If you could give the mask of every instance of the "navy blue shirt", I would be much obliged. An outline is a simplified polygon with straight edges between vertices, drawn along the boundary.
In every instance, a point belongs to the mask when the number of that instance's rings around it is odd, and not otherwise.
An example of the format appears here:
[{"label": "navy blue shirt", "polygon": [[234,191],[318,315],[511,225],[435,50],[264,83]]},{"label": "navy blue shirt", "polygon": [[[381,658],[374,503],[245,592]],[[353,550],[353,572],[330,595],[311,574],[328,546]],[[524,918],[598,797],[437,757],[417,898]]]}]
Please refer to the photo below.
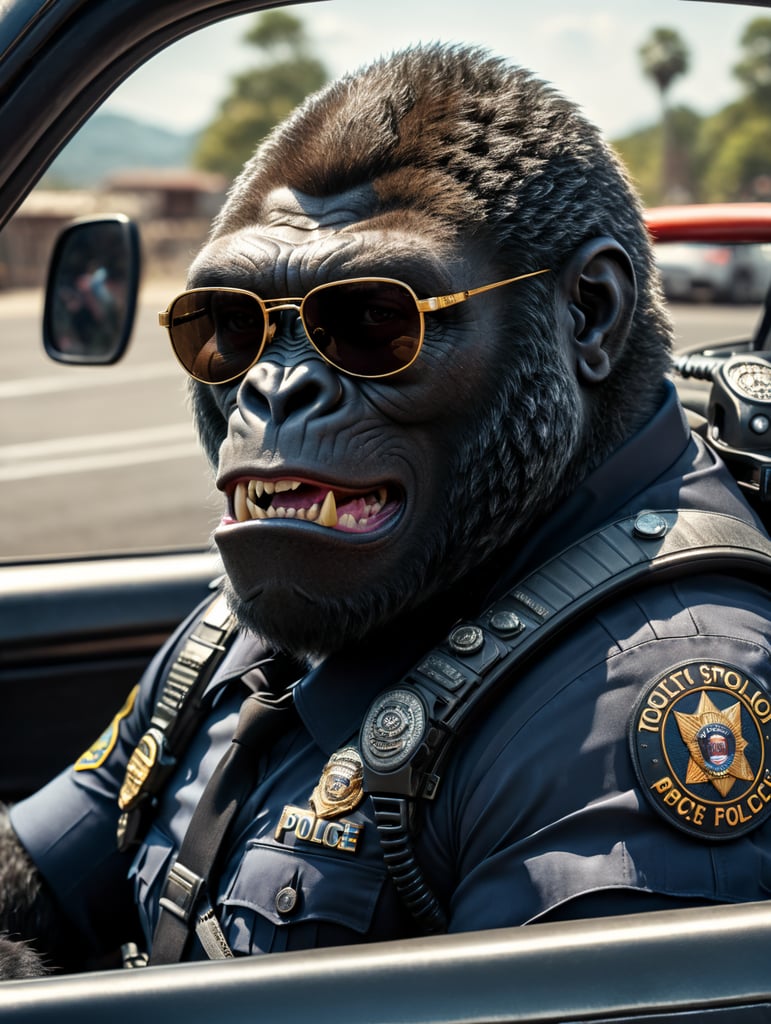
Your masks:
[{"label": "navy blue shirt", "polygon": [[[764,823],[766,791],[762,777],[764,700],[771,691],[768,592],[750,583],[723,577],[699,577],[654,586],[611,605],[554,644],[537,663],[512,681],[473,735],[464,739],[445,768],[436,799],[426,803],[416,847],[421,866],[448,914],[450,931],[474,930],[556,918],[716,901],[764,899],[771,880],[771,826]],[[314,829],[310,798],[331,755],[355,742],[366,709],[379,691],[393,684],[438,637],[415,615],[411,630],[388,631],[361,650],[334,655],[299,679],[294,688],[299,724],[260,756],[256,783],[229,836],[213,902],[228,942],[236,953],[255,953],[404,937],[417,932],[388,879],[368,798],[341,816],[333,830]],[[114,745],[101,766],[65,773],[12,811],[13,826],[71,919],[97,948],[125,937],[132,901],[137,905],[148,944],[157,921],[160,890],[205,784],[229,743],[240,704],[250,688],[259,688],[267,654],[254,637],[240,634],[209,685],[201,727],[161,796],[159,810],[137,854],[116,851],[117,796],[130,754],[147,727],[165,665],[188,628],[186,623],[145,672],[134,703],[116,723]],[[487,593],[493,597],[563,547],[605,522],[644,509],[701,508],[755,521],[728,474],[711,450],[690,433],[672,388],[658,415],[581,486],[514,557]],[[674,748],[689,750],[696,767],[674,764]],[[666,771],[650,756],[647,739],[658,741]],[[700,694],[678,705],[685,677]],[[707,744],[702,765],[695,743]],[[704,765],[710,775],[692,781]],[[205,955],[194,943],[189,956]]]}]

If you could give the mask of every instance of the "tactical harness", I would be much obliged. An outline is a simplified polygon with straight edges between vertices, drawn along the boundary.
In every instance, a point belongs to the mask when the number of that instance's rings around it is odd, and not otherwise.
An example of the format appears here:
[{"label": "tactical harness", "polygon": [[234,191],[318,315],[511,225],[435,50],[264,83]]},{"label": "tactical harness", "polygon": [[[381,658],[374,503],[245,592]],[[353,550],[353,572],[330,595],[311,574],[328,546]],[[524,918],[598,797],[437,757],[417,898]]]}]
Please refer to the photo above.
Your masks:
[{"label": "tactical harness", "polygon": [[[754,526],[722,513],[689,510],[647,511],[618,520],[581,539],[518,582],[475,619],[455,625],[445,640],[417,663],[395,686],[380,694],[372,703],[360,728],[359,747],[364,769],[364,789],[372,801],[385,862],[401,900],[427,935],[446,930],[446,915],[424,878],[413,849],[420,801],[434,799],[449,752],[475,719],[555,636],[613,599],[639,587],[705,572],[765,580],[771,579],[771,541]],[[236,633],[236,624],[219,597],[204,612],[166,675],[149,728],[131,756],[120,796],[119,846],[123,851],[138,843],[148,825],[156,798],[198,726],[201,710],[201,696]],[[201,879],[170,909],[193,928]]]}]

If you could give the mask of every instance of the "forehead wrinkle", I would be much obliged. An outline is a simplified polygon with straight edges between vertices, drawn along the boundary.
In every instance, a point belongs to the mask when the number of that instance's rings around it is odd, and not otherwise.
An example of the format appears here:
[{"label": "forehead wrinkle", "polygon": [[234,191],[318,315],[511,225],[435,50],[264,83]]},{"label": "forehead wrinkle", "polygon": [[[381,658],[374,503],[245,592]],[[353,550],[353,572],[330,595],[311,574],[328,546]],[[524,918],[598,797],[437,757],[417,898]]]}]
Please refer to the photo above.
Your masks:
[{"label": "forehead wrinkle", "polygon": [[[374,223],[361,225],[357,225],[356,244],[344,247],[335,246],[330,248],[321,265],[325,277],[330,280],[336,277],[377,277],[396,278],[419,289],[422,285],[431,289],[439,285],[443,287],[452,283],[451,262],[444,258],[432,239],[423,239],[404,231],[383,231],[381,225]],[[324,239],[323,243],[330,244],[334,239]],[[335,239],[342,239],[344,233],[340,232]]]},{"label": "forehead wrinkle", "polygon": [[254,235],[254,229],[249,229],[234,235],[226,236],[208,244],[198,255],[188,271],[187,287],[212,286],[235,286],[251,288],[255,282],[257,268],[261,265],[277,265],[280,260],[280,242],[264,235]]},{"label": "forehead wrinkle", "polygon": [[337,229],[347,224],[361,221],[375,206],[374,190],[369,183],[328,195],[312,195],[287,186],[275,188],[264,197],[259,216],[268,224],[287,223],[303,230]]},{"label": "forehead wrinkle", "polygon": [[253,270],[260,280],[279,290],[288,287],[305,293],[316,285],[336,280],[366,276],[394,278],[405,281],[419,291],[447,290],[454,282],[449,265],[437,253],[432,240],[421,240],[406,232],[383,232],[378,228],[359,224],[320,238],[309,239],[302,243],[278,247],[278,260],[271,259],[269,268],[254,261]]}]

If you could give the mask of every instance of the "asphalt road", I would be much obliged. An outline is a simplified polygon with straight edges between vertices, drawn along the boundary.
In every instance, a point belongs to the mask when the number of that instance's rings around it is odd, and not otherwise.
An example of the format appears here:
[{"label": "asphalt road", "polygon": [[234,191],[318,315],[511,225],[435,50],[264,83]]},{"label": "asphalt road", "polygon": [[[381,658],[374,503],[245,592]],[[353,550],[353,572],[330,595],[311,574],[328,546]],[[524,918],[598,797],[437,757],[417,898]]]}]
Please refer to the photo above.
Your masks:
[{"label": "asphalt road", "polygon": [[205,544],[219,516],[207,466],[197,444],[185,403],[185,377],[174,360],[164,331],[157,325],[157,313],[183,285],[176,281],[169,286],[144,289],[130,349],[124,360],[114,367],[63,367],[49,361],[42,349],[40,303],[19,295],[0,298],[0,347],[4,369],[0,389],[0,557],[123,551],[170,547],[198,547]]},{"label": "asphalt road", "polygon": [[[127,358],[116,367],[90,368],[59,367],[46,359],[40,338],[40,297],[20,293],[0,295],[0,356],[3,365],[0,393],[0,559],[173,547],[201,547],[219,518],[221,499],[211,484],[208,468],[196,442],[185,404],[185,380],[170,351],[165,333],[157,324],[157,313],[183,285],[178,281],[144,287],[134,336]],[[674,307],[678,348],[744,336],[758,319],[757,310],[748,307],[681,305]]]}]

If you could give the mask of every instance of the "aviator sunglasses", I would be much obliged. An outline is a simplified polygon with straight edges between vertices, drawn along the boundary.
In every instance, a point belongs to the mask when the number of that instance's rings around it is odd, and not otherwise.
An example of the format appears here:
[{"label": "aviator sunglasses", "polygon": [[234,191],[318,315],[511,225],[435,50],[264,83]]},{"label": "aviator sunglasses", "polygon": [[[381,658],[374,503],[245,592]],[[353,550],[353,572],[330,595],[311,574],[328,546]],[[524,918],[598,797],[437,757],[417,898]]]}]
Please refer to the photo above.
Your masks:
[{"label": "aviator sunglasses", "polygon": [[461,303],[475,295],[548,272],[547,268],[453,294],[421,299],[403,282],[386,278],[355,278],[319,285],[301,298],[263,299],[250,291],[234,288],[208,287],[192,289],[177,296],[159,316],[159,324],[168,329],[172,347],[181,365],[192,378],[206,384],[225,384],[242,376],[257,362],[278,328],[274,315],[286,310],[297,311],[310,344],[327,363],[350,376],[373,379],[387,377],[407,369],[419,355],[425,331],[424,315]]}]

